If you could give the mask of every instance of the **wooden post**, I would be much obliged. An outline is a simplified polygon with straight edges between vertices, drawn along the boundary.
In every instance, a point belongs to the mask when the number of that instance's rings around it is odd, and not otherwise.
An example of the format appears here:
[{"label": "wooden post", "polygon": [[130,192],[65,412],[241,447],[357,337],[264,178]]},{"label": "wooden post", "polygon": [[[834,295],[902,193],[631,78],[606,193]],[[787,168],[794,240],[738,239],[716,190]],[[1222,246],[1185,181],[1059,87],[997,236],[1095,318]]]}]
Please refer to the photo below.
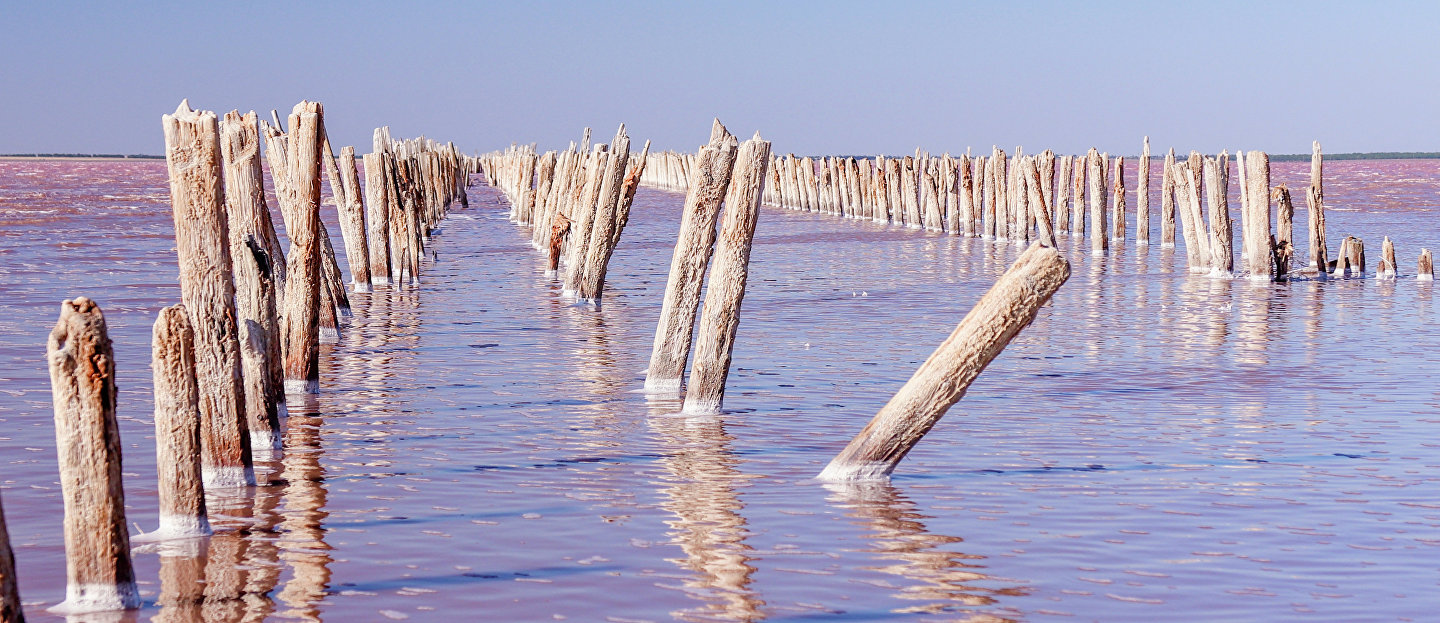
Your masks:
[{"label": "wooden post", "polygon": [[338,206],[341,231],[346,250],[346,256],[352,275],[352,284],[356,293],[371,292],[371,275],[369,265],[370,252],[368,246],[364,206],[361,198],[355,159],[355,150],[353,146],[346,146],[341,149],[339,168],[339,176],[344,193],[345,201],[343,206]]},{"label": "wooden post", "polygon": [[1227,152],[1223,152],[1216,158],[1206,158],[1205,165],[1206,200],[1210,207],[1210,228],[1211,276],[1229,278],[1233,276],[1233,227],[1228,208],[1228,170],[1229,158]]},{"label": "wooden post", "polygon": [[613,157],[606,145],[597,144],[587,166],[586,179],[580,197],[580,202],[569,216],[572,221],[562,291],[563,296],[574,296],[578,294],[579,283],[583,274],[583,259],[585,255],[585,247],[589,241],[594,222],[597,203],[600,199],[606,177],[609,160]]},{"label": "wooden post", "polygon": [[[590,251],[587,255],[585,272],[579,294],[580,298],[598,305],[601,299],[608,270],[608,264],[627,224],[630,210],[637,187],[639,177],[643,171],[650,141],[646,141],[640,158],[633,160],[619,159],[621,170],[623,176],[616,193],[615,203],[606,220],[599,222],[593,231]],[[627,137],[623,142],[627,152],[629,142]]]},{"label": "wooden post", "polygon": [[281,315],[285,363],[285,389],[288,394],[314,394],[319,392],[319,360],[318,356],[321,273],[321,252],[319,218],[320,185],[319,168],[319,115],[311,111],[291,115],[289,133],[294,147],[288,155],[290,170],[285,173],[294,192],[293,225],[287,233],[291,241],[284,298],[285,312]]},{"label": "wooden post", "polygon": [[983,161],[983,198],[984,202],[982,208],[982,239],[994,239],[996,235],[996,186],[995,182],[996,176],[996,159],[993,155]]},{"label": "wooden post", "polygon": [[1242,265],[1248,269],[1249,259],[1252,255],[1249,236],[1250,206],[1250,200],[1249,196],[1250,186],[1247,177],[1247,167],[1245,161],[1245,151],[1237,150],[1236,158],[1237,162],[1237,173],[1241,206],[1241,227],[1242,237],[1240,254]]},{"label": "wooden post", "polygon": [[1071,156],[1073,164],[1072,197],[1070,233],[1072,237],[1083,237],[1085,230],[1085,213],[1084,196],[1086,185],[1085,177],[1088,166],[1086,156]]},{"label": "wooden post", "polygon": [[1105,191],[1104,176],[1106,164],[1096,149],[1092,147],[1087,153],[1088,194],[1090,215],[1090,232],[1092,254],[1103,254],[1108,252],[1108,246],[1107,217],[1105,207]]},{"label": "wooden post", "polygon": [[1072,158],[1068,156],[1059,156],[1058,161],[1059,170],[1058,174],[1057,193],[1054,222],[1058,233],[1068,233],[1070,216],[1069,209],[1071,178],[1071,166]]},{"label": "wooden post", "polygon": [[1039,169],[1039,160],[1036,156],[1027,157],[1024,174],[1028,176],[1027,187],[1028,199],[1037,227],[1037,240],[1041,245],[1054,248],[1056,244],[1054,228],[1051,219],[1051,211],[1048,204],[1049,198],[1044,189],[1043,178]]},{"label": "wooden post", "polygon": [[363,162],[366,172],[365,185],[367,208],[367,223],[370,258],[371,285],[390,285],[391,266],[390,259],[391,255],[388,218],[389,186],[386,182],[384,155],[380,153],[370,153],[363,156]]},{"label": "wooden post", "polygon": [[609,242],[618,235],[617,222],[617,213],[628,168],[630,140],[622,123],[612,144],[612,156],[608,162],[601,190],[590,230],[590,238],[584,245],[578,272],[573,288],[579,300],[598,305],[605,267],[613,250]]},{"label": "wooden post", "polygon": [[1346,236],[1342,241],[1334,269],[1330,276],[1343,277],[1347,275],[1359,277],[1363,277],[1365,270],[1365,256],[1362,240],[1353,236]]},{"label": "wooden post", "polygon": [[1208,244],[1209,238],[1199,205],[1200,201],[1200,172],[1193,170],[1187,161],[1176,163],[1173,175],[1175,191],[1176,207],[1180,213],[1186,247],[1187,265],[1191,273],[1209,272],[1211,260]]},{"label": "wooden post", "polygon": [[726,209],[715,253],[714,267],[709,277],[696,346],[696,359],[688,380],[684,411],[691,414],[716,412],[721,408],[748,275],[748,264],[759,211],[759,192],[765,176],[771,144],[757,134],[740,145],[725,202]]},{"label": "wooden post", "polygon": [[1252,151],[1246,155],[1246,175],[1248,187],[1246,199],[1249,216],[1245,235],[1251,254],[1248,258],[1251,280],[1271,280],[1274,276],[1273,255],[1271,247],[1270,214],[1270,176],[1268,156],[1264,152]]},{"label": "wooden post", "polygon": [[1431,251],[1428,249],[1422,248],[1420,252],[1417,267],[1417,280],[1422,281],[1434,281],[1433,270],[1433,259]]},{"label": "wooden post", "polygon": [[0,623],[24,623],[25,619],[20,598],[13,554],[4,517],[3,504],[0,504]]},{"label": "wooden post", "polygon": [[682,212],[679,237],[673,255],[644,388],[652,392],[679,392],[689,354],[696,313],[700,303],[701,287],[715,241],[715,223],[730,183],[737,153],[736,141],[716,119],[710,143],[699,151]]},{"label": "wooden post", "polygon": [[1124,156],[1117,156],[1114,161],[1113,182],[1113,188],[1111,204],[1112,208],[1112,239],[1123,244],[1126,237],[1126,202],[1124,176]]},{"label": "wooden post", "polygon": [[160,516],[158,529],[134,539],[140,542],[211,535],[201,477],[199,411],[199,393],[195,372],[194,335],[182,304],[161,309],[153,329],[152,356],[154,407]]},{"label": "wooden post", "polygon": [[1147,136],[1144,138],[1142,152],[1137,169],[1136,246],[1148,246],[1150,222],[1149,211],[1150,145]]},{"label": "wooden post", "polygon": [[1171,148],[1165,157],[1162,167],[1161,214],[1161,247],[1173,247],[1175,243],[1175,232],[1176,228],[1175,217],[1175,185],[1174,174],[1176,162],[1173,148]]},{"label": "wooden post", "polygon": [[184,100],[173,114],[162,116],[179,264],[182,297],[194,331],[198,381],[201,396],[202,462],[206,487],[240,487],[254,484],[250,442],[246,422],[246,410],[228,226],[223,188],[216,114],[210,111],[193,112]]},{"label": "wooden post", "polygon": [[[116,417],[117,395],[113,352],[102,310],[92,300],[82,297],[62,303],[58,322],[50,334],[47,347],[64,513],[63,517],[67,578],[66,600],[49,610],[60,615],[140,608],[141,602],[131,561],[121,473],[121,443]],[[201,149],[185,153],[194,174],[208,160]],[[214,114],[209,114],[210,147],[213,151]],[[213,172],[218,186],[218,161]],[[193,149],[196,141],[185,141]]]},{"label": "wooden post", "polygon": [[1397,266],[1394,247],[1388,236],[1385,236],[1382,243],[1382,257],[1377,269],[1377,277],[1381,279],[1395,279],[1397,271]]},{"label": "wooden post", "polygon": [[1325,228],[1325,214],[1323,198],[1323,158],[1320,144],[1316,141],[1312,144],[1311,181],[1307,194],[1307,205],[1309,221],[1309,235],[1310,267],[1314,268],[1324,275],[1329,262]]},{"label": "wooden post", "polygon": [[[283,274],[284,254],[277,252],[279,245],[265,198],[259,154],[259,135],[254,111],[243,116],[232,110],[219,122],[220,144],[224,165],[225,195],[230,256],[232,261],[244,396],[246,428],[249,434],[252,453],[269,455],[280,449],[279,420],[284,405],[283,373],[276,299],[279,274]],[[187,322],[186,331],[192,332]]]},{"label": "wooden post", "polygon": [[1276,222],[1277,220],[1276,241],[1293,245],[1293,225],[1294,209],[1290,193],[1286,185],[1282,184],[1273,189],[1272,198],[1276,200],[1277,212]]},{"label": "wooden post", "polygon": [[964,394],[970,385],[1021,330],[1034,320],[1038,311],[1070,276],[1070,265],[1055,249],[1036,244],[1027,249],[963,319],[952,333],[854,439],[829,464],[819,476],[821,480],[848,481],[888,477],[898,463]]},{"label": "wooden post", "polygon": [[969,155],[958,157],[958,177],[957,181],[958,199],[957,210],[960,221],[959,233],[966,237],[976,237],[976,225],[974,217],[976,213],[975,204],[976,200],[973,162]]}]

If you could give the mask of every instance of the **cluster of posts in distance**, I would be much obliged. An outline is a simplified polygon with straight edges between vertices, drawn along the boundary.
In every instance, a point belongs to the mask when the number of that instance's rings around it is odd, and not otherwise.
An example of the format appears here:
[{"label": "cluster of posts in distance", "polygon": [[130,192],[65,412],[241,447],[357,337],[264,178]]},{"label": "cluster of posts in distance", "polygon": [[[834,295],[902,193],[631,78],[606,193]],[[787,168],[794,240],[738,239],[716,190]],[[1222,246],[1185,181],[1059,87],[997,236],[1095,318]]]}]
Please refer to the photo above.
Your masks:
[{"label": "cluster of posts in distance", "polygon": [[[465,186],[478,161],[428,139],[392,140],[387,127],[375,130],[372,153],[364,155],[364,200],[353,146],[342,148],[338,160],[325,131],[323,105],[306,101],[297,104],[284,124],[273,110],[270,122],[258,121],[255,113],[195,111],[186,102],[162,117],[183,303],[162,309],[154,326],[152,347],[160,527],[135,539],[149,541],[196,538],[211,534],[204,493],[240,493],[255,482],[254,461],[279,458],[287,400],[304,402],[319,389],[319,343],[339,341],[342,318],[350,315],[349,296],[321,214],[321,168],[330,184],[355,293],[366,293],[376,286],[400,287],[416,281],[430,232],[454,204],[465,205]],[[141,604],[133,569],[122,485],[114,356],[100,304],[81,296],[61,303],[60,319],[49,337],[48,350],[63,501],[67,580],[66,600],[51,611],[70,614],[139,608]],[[0,512],[0,622],[21,621],[13,558]],[[270,175],[290,246],[284,250],[270,215],[260,151],[262,133]]]}]

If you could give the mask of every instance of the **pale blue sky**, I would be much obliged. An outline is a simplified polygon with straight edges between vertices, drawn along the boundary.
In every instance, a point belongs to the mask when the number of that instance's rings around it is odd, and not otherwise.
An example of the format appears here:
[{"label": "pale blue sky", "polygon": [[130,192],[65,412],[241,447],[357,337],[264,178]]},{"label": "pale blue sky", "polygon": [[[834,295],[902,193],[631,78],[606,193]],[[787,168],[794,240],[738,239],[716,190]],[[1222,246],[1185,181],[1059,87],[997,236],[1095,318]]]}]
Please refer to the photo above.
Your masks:
[{"label": "pale blue sky", "polygon": [[427,135],[482,152],[520,141],[558,149],[589,124],[604,141],[623,120],[637,142],[652,138],[657,149],[692,149],[707,139],[710,118],[717,115],[738,135],[760,130],[779,153],[900,153],[921,146],[935,152],[1000,145],[1074,152],[1093,146],[1115,153],[1136,153],[1142,135],[1149,134],[1155,149],[1261,149],[1276,153],[1307,152],[1313,138],[1331,151],[1440,151],[1440,3],[1432,2],[822,2],[646,3],[475,2],[217,3],[91,3],[0,1],[0,152],[162,152],[159,118],[187,96],[198,109],[286,110],[302,97],[325,102],[333,141],[368,148],[371,128],[388,123],[397,136]]}]

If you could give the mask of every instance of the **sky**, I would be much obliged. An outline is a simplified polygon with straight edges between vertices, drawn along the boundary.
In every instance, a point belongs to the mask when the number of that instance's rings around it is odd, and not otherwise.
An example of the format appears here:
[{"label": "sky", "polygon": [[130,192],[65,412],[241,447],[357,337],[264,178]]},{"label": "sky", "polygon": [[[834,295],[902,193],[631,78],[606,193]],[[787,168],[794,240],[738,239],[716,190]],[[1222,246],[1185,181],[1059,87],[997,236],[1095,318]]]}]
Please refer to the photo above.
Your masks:
[{"label": "sky", "polygon": [[862,154],[988,150],[992,145],[1077,154],[1093,146],[1113,154],[1135,154],[1147,134],[1155,151],[1260,149],[1273,153],[1308,153],[1313,139],[1328,151],[1440,151],[1440,3],[1379,1],[1035,2],[295,2],[39,2],[0,0],[0,152],[163,154],[160,118],[186,97],[196,109],[286,111],[303,98],[324,102],[332,143],[369,151],[371,129],[388,124],[396,137],[430,136],[474,154],[532,141],[541,149],[562,149],[588,125],[603,142],[624,122],[636,147],[650,138],[653,149],[693,150],[707,140],[715,116],[743,139],[758,130],[780,154]]}]

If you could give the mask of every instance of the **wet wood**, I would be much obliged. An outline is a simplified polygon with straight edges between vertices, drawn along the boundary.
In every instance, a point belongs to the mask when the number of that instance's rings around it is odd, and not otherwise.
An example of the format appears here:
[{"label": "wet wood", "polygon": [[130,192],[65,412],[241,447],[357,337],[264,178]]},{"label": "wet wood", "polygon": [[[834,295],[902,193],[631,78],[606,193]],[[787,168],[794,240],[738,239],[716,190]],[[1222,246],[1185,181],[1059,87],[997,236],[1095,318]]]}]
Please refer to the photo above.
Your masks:
[{"label": "wet wood", "polygon": [[680,231],[673,255],[645,383],[645,390],[657,392],[679,392],[692,344],[692,335],[706,269],[710,261],[715,241],[716,223],[722,202],[726,198],[737,156],[737,140],[716,120],[711,142],[698,152],[681,215]]},{"label": "wet wood", "polygon": [[[48,337],[47,354],[52,391],[61,491],[64,504],[63,524],[66,558],[66,601],[50,609],[55,613],[71,614],[140,608],[141,602],[132,565],[121,473],[121,442],[116,416],[117,395],[114,356],[103,313],[92,300],[82,297],[62,303],[58,322]],[[218,186],[218,160],[197,147],[192,134],[175,132],[176,144],[192,148],[178,161],[196,167],[215,159],[213,174]],[[208,125],[203,119],[186,119],[201,129],[209,128],[209,149],[214,150],[214,115],[210,113]]]},{"label": "wet wood", "polygon": [[961,399],[970,385],[1023,328],[1033,322],[1039,310],[1069,277],[1070,265],[1056,250],[1036,244],[1027,249],[965,317],[951,334],[857,436],[829,464],[819,476],[821,480],[844,481],[887,478],[906,455],[957,401]]},{"label": "wet wood", "polygon": [[136,540],[152,540],[197,537],[211,534],[201,479],[199,409],[200,394],[196,380],[193,332],[183,305],[175,305],[161,310],[152,330],[152,361],[156,456],[158,474],[159,528]]},{"label": "wet wood", "polygon": [[715,251],[714,265],[709,278],[695,348],[695,362],[688,379],[684,411],[688,413],[711,413],[721,410],[748,274],[748,264],[759,213],[759,200],[770,152],[770,144],[757,134],[753,138],[740,144],[725,201],[725,212]]},{"label": "wet wood", "polygon": [[180,274],[181,294],[194,331],[198,381],[201,398],[202,461],[206,487],[240,487],[254,484],[246,411],[228,222],[223,188],[217,117],[212,111],[193,111],[183,101],[173,115],[162,116]]}]

